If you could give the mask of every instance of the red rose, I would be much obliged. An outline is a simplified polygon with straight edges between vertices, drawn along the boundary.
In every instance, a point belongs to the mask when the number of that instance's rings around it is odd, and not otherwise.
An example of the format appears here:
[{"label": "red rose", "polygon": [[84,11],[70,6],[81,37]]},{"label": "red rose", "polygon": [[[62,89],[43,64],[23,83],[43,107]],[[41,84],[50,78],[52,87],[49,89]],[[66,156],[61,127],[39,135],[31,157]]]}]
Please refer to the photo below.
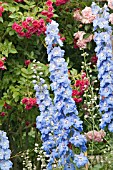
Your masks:
[{"label": "red rose", "polygon": [[5,112],[1,112],[0,116],[4,117],[6,114]]},{"label": "red rose", "polygon": [[0,61],[0,68],[2,68],[4,64],[4,63],[1,59]]},{"label": "red rose", "polygon": [[23,98],[22,101],[23,104],[28,104],[28,100],[30,99],[27,98]]},{"label": "red rose", "polygon": [[46,5],[50,7],[50,5],[51,7],[53,2],[50,0],[48,0],[46,3]]},{"label": "red rose", "polygon": [[13,22],[12,29],[14,30],[18,33],[20,33],[22,31],[22,27],[15,22],[14,24]]},{"label": "red rose", "polygon": [[82,102],[82,98],[73,98],[76,103],[78,103]]}]

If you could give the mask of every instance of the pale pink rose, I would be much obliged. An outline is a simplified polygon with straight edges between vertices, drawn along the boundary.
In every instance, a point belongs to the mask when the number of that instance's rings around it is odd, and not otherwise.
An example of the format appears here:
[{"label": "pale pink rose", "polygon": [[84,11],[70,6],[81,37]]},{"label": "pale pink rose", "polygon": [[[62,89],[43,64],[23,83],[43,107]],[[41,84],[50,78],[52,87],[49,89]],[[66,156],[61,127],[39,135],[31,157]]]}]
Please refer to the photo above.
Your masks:
[{"label": "pale pink rose", "polygon": [[74,16],[73,14],[74,19],[78,20],[76,21],[81,21],[82,20],[82,16],[80,14],[80,10],[78,9],[74,11]]},{"label": "pale pink rose", "polygon": [[92,11],[90,7],[86,7],[81,11],[82,17],[82,18],[81,22],[85,24],[92,23],[96,16],[92,14]]},{"label": "pale pink rose", "polygon": [[108,7],[112,9],[113,9],[113,0],[108,0]]},{"label": "pale pink rose", "polygon": [[84,17],[88,19],[88,18],[92,16],[92,12],[91,8],[86,6],[81,12],[83,16]]},{"label": "pale pink rose", "polygon": [[100,130],[99,132],[100,132],[102,138],[104,138],[106,134],[104,130]]},{"label": "pale pink rose", "polygon": [[85,41],[86,40],[78,40],[77,43],[76,43],[79,48],[83,48],[83,49],[87,47],[87,45]]},{"label": "pale pink rose", "polygon": [[110,21],[112,25],[113,23],[113,13],[111,13],[109,17],[109,21]]},{"label": "pale pink rose", "polygon": [[88,38],[84,39],[83,37],[85,34],[85,32],[83,31],[79,31],[73,35],[76,36],[74,38],[76,41],[76,45],[80,48],[86,48],[87,47],[87,43],[91,41],[93,39],[93,35],[91,34]]},{"label": "pale pink rose", "polygon": [[95,130],[93,131],[89,131],[89,132],[85,134],[86,138],[90,141],[94,140],[96,142],[102,142],[104,137],[105,137],[106,133],[105,134],[104,130],[97,131]]},{"label": "pale pink rose", "polygon": [[101,135],[98,131],[94,131],[94,141],[99,142],[101,142],[103,139],[102,140]]},{"label": "pale pink rose", "polygon": [[95,18],[95,16],[90,17],[89,19],[85,18],[82,18],[81,22],[84,24],[87,24],[92,23]]},{"label": "pale pink rose", "polygon": [[75,37],[73,38],[83,40],[83,37],[85,33],[84,31],[79,31],[74,34]]}]

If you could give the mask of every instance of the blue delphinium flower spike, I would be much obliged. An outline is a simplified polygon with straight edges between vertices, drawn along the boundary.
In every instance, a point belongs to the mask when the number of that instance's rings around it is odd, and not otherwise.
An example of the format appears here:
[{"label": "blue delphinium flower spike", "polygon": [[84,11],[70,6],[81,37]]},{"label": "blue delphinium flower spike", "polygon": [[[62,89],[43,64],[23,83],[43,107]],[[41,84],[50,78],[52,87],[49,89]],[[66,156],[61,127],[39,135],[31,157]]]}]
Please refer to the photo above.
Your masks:
[{"label": "blue delphinium flower spike", "polygon": [[8,169],[12,168],[12,162],[8,159],[10,159],[11,151],[9,148],[9,141],[7,135],[6,137],[6,132],[0,130],[0,170],[10,170]]},{"label": "blue delphinium flower spike", "polygon": [[[82,135],[79,133],[83,130],[82,123],[82,122],[78,116],[78,112],[74,101],[72,98],[72,90],[68,76],[68,72],[67,63],[65,62],[64,55],[65,51],[60,48],[63,44],[58,34],[59,32],[58,25],[59,24],[54,21],[51,22],[51,23],[47,25],[46,36],[45,40],[46,42],[47,47],[48,61],[50,62],[49,67],[51,84],[50,85],[52,90],[54,94],[54,99],[52,100],[49,95],[49,92],[45,83],[43,79],[40,79],[40,83],[39,84],[35,84],[34,89],[36,90],[37,104],[39,104],[39,109],[41,113],[40,116],[37,117],[36,122],[37,127],[41,132],[42,136],[43,148],[50,157],[47,169],[50,170],[52,169],[52,165],[57,161],[58,166],[64,166],[64,170],[69,170],[67,169],[72,168],[72,170],[76,170],[74,164],[70,161],[74,160],[74,153],[70,147],[69,148],[69,143],[77,148],[78,148],[81,154],[86,151],[86,138]],[[86,157],[85,157],[87,161],[83,161],[80,166],[84,166],[88,161]]]},{"label": "blue delphinium flower spike", "polygon": [[[100,88],[99,92],[100,96],[100,101],[99,105],[100,107],[100,111],[102,115],[101,123],[100,124],[100,128],[104,129],[107,125],[110,132],[113,132],[113,91],[113,58],[112,39],[112,29],[110,25],[109,27],[109,21],[108,23],[109,17],[109,10],[105,4],[103,8],[101,8],[97,5],[94,2],[92,5],[92,10],[94,14],[96,9],[97,18],[93,21],[94,33],[94,40],[96,44],[97,47],[95,49],[96,54],[98,58],[97,63],[98,74],[98,78],[100,81]],[[103,30],[100,32],[101,27],[104,31]]]}]

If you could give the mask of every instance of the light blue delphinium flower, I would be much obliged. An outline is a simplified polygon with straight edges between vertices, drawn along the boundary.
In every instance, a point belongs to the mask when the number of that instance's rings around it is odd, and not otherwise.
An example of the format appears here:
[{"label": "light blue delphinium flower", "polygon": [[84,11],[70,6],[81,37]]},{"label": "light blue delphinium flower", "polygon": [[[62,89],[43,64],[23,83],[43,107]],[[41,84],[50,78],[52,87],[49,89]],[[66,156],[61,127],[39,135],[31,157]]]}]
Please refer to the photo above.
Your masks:
[{"label": "light blue delphinium flower", "polygon": [[[96,15],[97,13],[97,16],[93,22],[94,29],[95,31],[94,36],[94,40],[97,46],[95,49],[96,54],[98,58],[97,62],[98,74],[98,78],[100,81],[100,88],[99,92],[100,96],[99,109],[101,113],[104,112],[104,114],[102,114],[102,120],[101,118],[100,128],[104,129],[108,124],[108,130],[110,130],[109,126],[113,120],[113,92],[112,94],[113,88],[113,63],[112,44],[111,37],[112,33],[112,29],[109,25],[108,18],[109,20],[109,10],[105,4],[103,8],[97,7],[99,6],[94,3],[93,2],[92,7],[93,14],[95,13],[94,9],[98,9]],[[102,28],[105,30],[101,32],[100,30]],[[102,23],[99,22],[102,21]],[[99,27],[99,31],[98,29]]]},{"label": "light blue delphinium flower", "polygon": [[6,137],[6,132],[0,130],[0,170],[10,170],[8,169],[12,168],[12,162],[8,159],[10,159],[11,151],[9,148],[9,141],[7,135]]},{"label": "light blue delphinium flower", "polygon": [[80,168],[80,167],[85,165],[85,163],[86,165],[88,161],[87,156],[86,158],[82,152],[80,155],[75,155],[74,162],[75,162],[77,167]]},{"label": "light blue delphinium flower", "polygon": [[[37,117],[36,122],[37,127],[41,132],[42,136],[43,148],[50,157],[49,162],[47,168],[48,170],[52,170],[52,164],[56,161],[54,160],[58,160],[59,167],[60,166],[64,166],[65,170],[68,169],[68,165],[72,165],[70,166],[75,170],[74,163],[73,165],[70,161],[71,159],[74,160],[74,154],[72,150],[68,147],[69,142],[70,144],[70,138],[71,140],[74,136],[73,145],[77,146],[80,150],[80,152],[85,151],[86,151],[86,138],[81,135],[80,133],[82,130],[82,120],[81,122],[78,116],[78,112],[74,101],[72,98],[72,90],[70,85],[70,81],[68,77],[68,68],[64,58],[64,51],[59,47],[63,45],[63,44],[58,33],[59,33],[58,24],[54,21],[53,21],[47,25],[46,33],[46,37],[45,39],[47,47],[48,61],[50,62],[49,66],[51,85],[50,85],[52,90],[54,94],[54,98],[53,100],[50,98],[48,89],[43,89],[45,85],[44,80],[39,83],[38,85],[34,85],[34,89],[36,90],[37,104],[39,104],[39,109],[41,113],[40,116]],[[76,132],[80,138],[79,145],[77,142],[74,135]],[[46,94],[45,95],[45,90],[46,90]],[[70,156],[70,159],[66,159],[69,158]],[[83,164],[80,165],[84,165],[84,162]]]},{"label": "light blue delphinium flower", "polygon": [[108,126],[109,131],[112,132],[113,132],[113,120]]}]

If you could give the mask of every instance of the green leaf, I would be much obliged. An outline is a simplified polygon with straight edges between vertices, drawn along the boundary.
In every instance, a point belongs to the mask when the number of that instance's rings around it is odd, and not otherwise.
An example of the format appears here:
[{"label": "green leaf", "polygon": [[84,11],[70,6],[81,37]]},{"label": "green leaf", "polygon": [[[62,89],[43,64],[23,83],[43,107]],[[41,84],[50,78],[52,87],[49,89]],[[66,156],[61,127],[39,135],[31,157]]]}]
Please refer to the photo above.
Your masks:
[{"label": "green leaf", "polygon": [[0,112],[1,112],[4,105],[4,101],[0,100]]},{"label": "green leaf", "polygon": [[72,27],[72,25],[71,24],[67,24],[67,27],[71,29]]},{"label": "green leaf", "polygon": [[29,74],[27,70],[28,69],[22,68],[21,67],[21,71],[25,74]]},{"label": "green leaf", "polygon": [[10,53],[14,54],[17,53],[18,53],[16,49],[15,48],[11,48]]},{"label": "green leaf", "polygon": [[7,57],[8,57],[8,48],[7,50],[3,50],[2,53],[4,55]]},{"label": "green leaf", "polygon": [[16,91],[16,92],[13,93],[13,97],[16,103],[17,102],[19,101],[20,93]]},{"label": "green leaf", "polygon": [[88,31],[91,27],[91,25],[85,25],[85,30]]},{"label": "green leaf", "polygon": [[94,166],[92,170],[102,170],[103,168],[103,166],[99,164],[98,164]]},{"label": "green leaf", "polygon": [[1,17],[0,17],[0,22],[4,23],[3,22],[3,18]]},{"label": "green leaf", "polygon": [[10,18],[16,18],[15,12],[14,14],[10,14],[9,17]]},{"label": "green leaf", "polygon": [[87,48],[90,50],[92,47],[92,43],[90,42],[88,43],[87,44]]},{"label": "green leaf", "polygon": [[83,37],[85,39],[87,39],[91,34],[90,33],[86,33]]},{"label": "green leaf", "polygon": [[10,6],[9,10],[12,12],[15,12],[16,10],[16,8],[11,6]]},{"label": "green leaf", "polygon": [[11,36],[14,35],[14,31],[12,30],[10,31],[9,32],[10,37]]},{"label": "green leaf", "polygon": [[60,17],[56,14],[53,15],[54,18],[58,17]]}]

